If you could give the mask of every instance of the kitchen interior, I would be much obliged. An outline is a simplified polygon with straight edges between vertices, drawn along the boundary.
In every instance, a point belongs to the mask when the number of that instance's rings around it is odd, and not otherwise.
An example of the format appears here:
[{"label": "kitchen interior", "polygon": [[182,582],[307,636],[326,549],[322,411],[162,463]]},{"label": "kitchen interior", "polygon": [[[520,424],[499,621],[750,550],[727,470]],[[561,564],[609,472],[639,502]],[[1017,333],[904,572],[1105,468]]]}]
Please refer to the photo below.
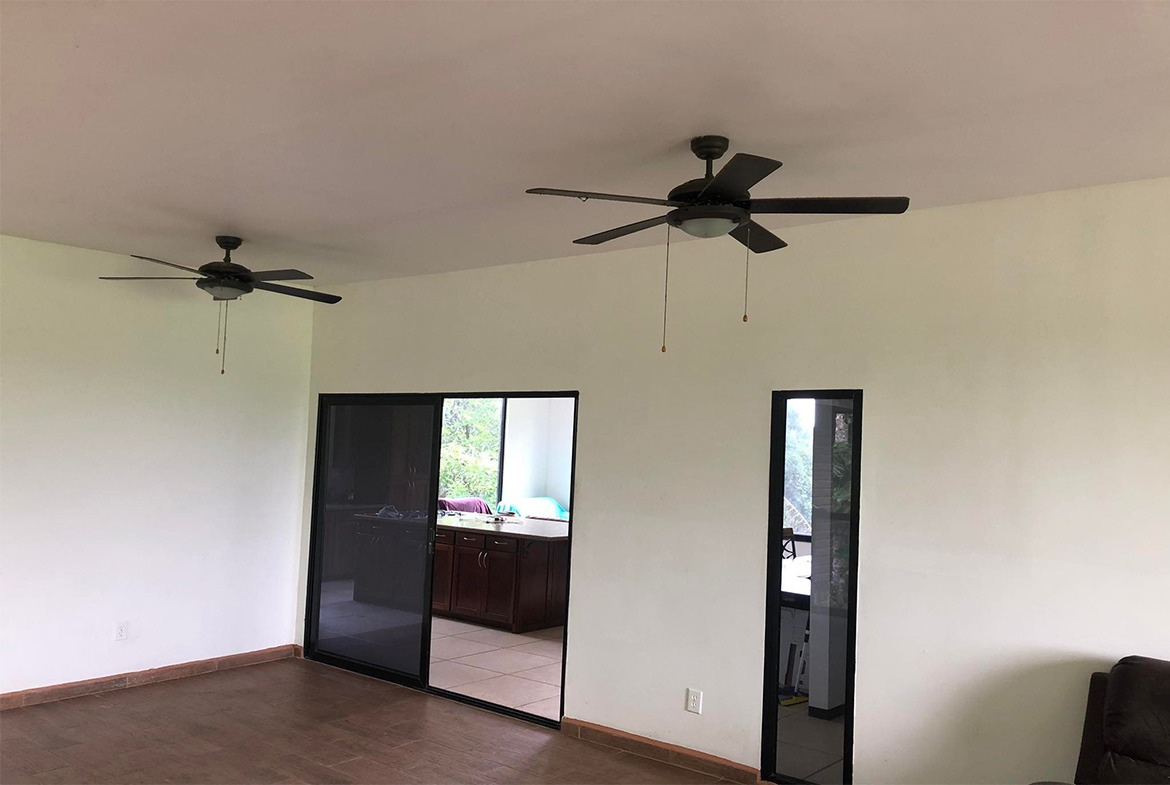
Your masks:
[{"label": "kitchen interior", "polygon": [[496,488],[469,496],[456,495],[468,487],[448,464],[460,462],[465,455],[451,447],[464,436],[451,414],[457,402],[449,398],[444,407],[444,439],[440,462],[441,483],[432,585],[430,685],[472,698],[552,720],[560,720],[564,624],[567,609],[568,547],[576,398],[567,397],[515,397],[502,401],[499,466]]},{"label": "kitchen interior", "polygon": [[[568,544],[577,397],[517,395],[493,398],[477,396],[395,401],[384,405],[331,405],[322,412],[317,535],[319,586],[313,656],[338,659],[343,667],[364,666],[547,720],[560,720],[562,657],[568,581]],[[426,608],[428,551],[432,550],[430,606]],[[432,544],[429,523],[434,509],[438,515]],[[429,666],[422,668],[426,642],[429,646]],[[424,641],[429,614],[430,638]]]}]

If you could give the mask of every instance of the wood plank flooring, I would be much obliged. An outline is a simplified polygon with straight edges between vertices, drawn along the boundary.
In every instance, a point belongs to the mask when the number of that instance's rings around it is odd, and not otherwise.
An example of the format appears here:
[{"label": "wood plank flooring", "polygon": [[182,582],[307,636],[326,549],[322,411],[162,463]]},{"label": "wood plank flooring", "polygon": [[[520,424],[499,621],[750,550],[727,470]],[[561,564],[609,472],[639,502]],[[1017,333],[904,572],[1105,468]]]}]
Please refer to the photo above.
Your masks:
[{"label": "wood plank flooring", "polygon": [[281,661],[0,712],[0,783],[379,783],[413,785],[420,783],[711,783],[713,777],[575,739],[553,731],[420,692],[304,660]]}]

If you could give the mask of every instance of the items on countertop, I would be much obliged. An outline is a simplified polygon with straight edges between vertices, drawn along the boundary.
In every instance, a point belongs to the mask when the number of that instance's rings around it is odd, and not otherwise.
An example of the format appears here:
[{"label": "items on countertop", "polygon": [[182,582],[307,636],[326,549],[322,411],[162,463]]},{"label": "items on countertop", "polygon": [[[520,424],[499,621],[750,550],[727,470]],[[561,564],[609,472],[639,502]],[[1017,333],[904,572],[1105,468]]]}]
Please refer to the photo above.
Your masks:
[{"label": "items on countertop", "polygon": [[426,519],[429,513],[425,510],[410,510],[403,512],[399,511],[394,505],[386,505],[376,512],[375,516],[394,520],[417,519]]}]

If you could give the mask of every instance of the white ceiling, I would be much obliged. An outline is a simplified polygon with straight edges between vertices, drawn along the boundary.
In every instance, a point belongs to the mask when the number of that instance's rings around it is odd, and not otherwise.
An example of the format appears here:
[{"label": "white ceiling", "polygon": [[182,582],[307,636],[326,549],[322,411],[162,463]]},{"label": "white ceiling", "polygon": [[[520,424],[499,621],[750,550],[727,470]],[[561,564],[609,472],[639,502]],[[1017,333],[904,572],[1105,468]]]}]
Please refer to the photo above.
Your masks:
[{"label": "white ceiling", "polygon": [[[218,257],[212,235],[231,232],[246,238],[237,260],[254,268],[299,266],[327,283],[450,270],[594,252],[572,238],[655,215],[658,208],[525,195],[526,187],[543,186],[659,196],[703,170],[687,148],[688,137],[709,132],[729,135],[735,150],[778,158],[785,166],[753,191],[755,195],[909,195],[913,209],[1170,174],[1170,2],[831,2],[385,2],[379,3],[3,2],[0,50],[0,230],[10,234],[196,264]],[[661,244],[662,229],[599,248]],[[760,222],[779,231],[786,220],[767,216]]]}]

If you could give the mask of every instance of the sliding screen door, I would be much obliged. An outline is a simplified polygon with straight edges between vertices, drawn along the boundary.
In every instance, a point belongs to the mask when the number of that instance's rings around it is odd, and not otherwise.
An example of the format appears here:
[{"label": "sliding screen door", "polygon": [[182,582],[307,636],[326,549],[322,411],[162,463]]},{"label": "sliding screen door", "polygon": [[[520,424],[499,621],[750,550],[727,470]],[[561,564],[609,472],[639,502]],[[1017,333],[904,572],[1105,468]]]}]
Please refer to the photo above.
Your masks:
[{"label": "sliding screen door", "polygon": [[321,659],[339,659],[416,682],[425,678],[424,645],[429,628],[429,545],[436,515],[437,483],[437,445],[441,400],[430,396],[392,396],[324,395],[320,402],[317,469],[315,483],[311,581],[306,640],[309,655]]}]

